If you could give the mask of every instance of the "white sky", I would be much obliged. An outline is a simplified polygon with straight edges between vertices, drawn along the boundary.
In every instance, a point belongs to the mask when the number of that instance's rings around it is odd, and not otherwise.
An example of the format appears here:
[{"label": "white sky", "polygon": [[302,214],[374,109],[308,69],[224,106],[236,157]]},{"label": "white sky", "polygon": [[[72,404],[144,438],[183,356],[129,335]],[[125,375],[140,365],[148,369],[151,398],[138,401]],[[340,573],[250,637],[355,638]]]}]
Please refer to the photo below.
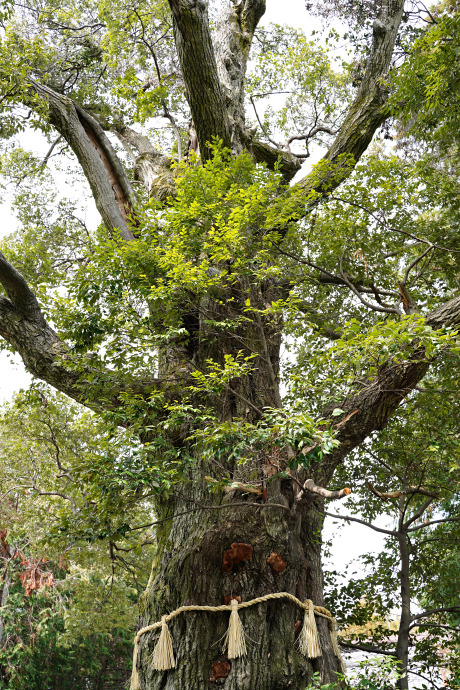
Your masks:
[{"label": "white sky", "polygon": [[[351,523],[338,532],[339,536],[334,541],[330,563],[331,567],[341,571],[342,567],[360,555],[369,551],[377,552],[381,550],[384,542],[383,536],[363,526]],[[287,23],[308,33],[312,30],[320,28],[320,22],[315,18],[309,17],[305,9],[305,0],[268,0],[266,13],[261,23]],[[20,357],[0,353],[0,402],[10,400],[15,392],[30,385],[31,377],[26,373]],[[44,157],[49,145],[38,138],[36,133],[24,136],[24,145]],[[14,220],[7,205],[3,204],[1,208],[1,216],[0,237],[14,230]],[[327,518],[325,528],[325,539],[329,539],[337,529],[332,520]],[[346,514],[346,499],[333,504],[333,512]],[[87,219],[96,222],[97,215],[93,204],[87,209]]]}]

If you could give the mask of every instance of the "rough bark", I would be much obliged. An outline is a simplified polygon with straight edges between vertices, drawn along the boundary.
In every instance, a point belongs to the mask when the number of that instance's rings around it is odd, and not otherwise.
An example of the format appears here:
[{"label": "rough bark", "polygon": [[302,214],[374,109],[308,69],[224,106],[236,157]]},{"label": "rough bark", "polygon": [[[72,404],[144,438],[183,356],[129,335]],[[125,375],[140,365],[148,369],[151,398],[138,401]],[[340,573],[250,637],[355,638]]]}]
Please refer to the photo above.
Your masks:
[{"label": "rough bark", "polygon": [[[265,479],[266,495],[245,494],[241,467],[219,457],[219,462],[235,481],[236,491],[210,494],[203,476],[214,474],[213,464],[205,463],[195,449],[194,467],[177,497],[156,507],[160,519],[171,518],[171,523],[158,534],[160,549],[142,605],[141,627],[184,604],[221,604],[231,594],[246,600],[275,591],[288,591],[302,599],[309,598],[322,605],[321,530],[324,499],[319,494],[318,486],[309,480],[304,483],[304,490],[299,493],[289,479],[266,481],[264,459],[260,460],[259,471]],[[339,667],[333,653],[326,624],[319,620],[323,657],[308,663],[296,650],[294,629],[300,613],[288,604],[279,602],[260,605],[241,614],[249,639],[256,640],[247,658],[229,662],[215,643],[225,632],[229,615],[198,613],[181,615],[170,625],[177,659],[177,669],[166,672],[153,671],[149,661],[157,636],[153,632],[143,639],[139,668],[143,684],[148,690],[189,688],[193,690],[206,687],[213,682],[213,670],[220,661],[230,672],[218,681],[225,689],[272,690],[286,688],[304,688],[314,670],[320,671],[323,682],[334,681]],[[341,447],[318,466],[317,476],[328,482],[337,463],[374,430],[384,427],[390,415],[425,373],[430,363],[417,353],[411,362],[390,366],[362,392],[341,405],[347,412],[336,424]],[[279,341],[269,324],[264,324],[266,340],[270,345],[268,357],[257,359],[254,378],[239,382],[214,408],[222,410],[222,420],[236,417],[257,420],[257,409],[276,405]],[[254,551],[249,561],[235,564],[231,572],[222,572],[224,553],[234,543],[250,544]],[[444,317],[452,324],[460,321],[460,297],[431,314],[429,321],[439,324]],[[229,335],[228,340],[194,353],[195,363],[210,356],[218,361],[223,349],[230,353],[237,345]],[[281,557],[288,567],[275,575],[266,559],[274,553]],[[260,336],[254,329],[252,338],[245,332],[246,340],[260,345]],[[327,495],[335,498],[345,494],[342,490]],[[329,416],[333,410],[325,410],[324,417]],[[266,362],[272,362],[272,373]]]},{"label": "rough bark", "polygon": [[[196,460],[188,481],[174,499],[157,506],[158,516],[175,518],[158,536],[162,551],[155,563],[155,575],[144,597],[141,624],[146,624],[185,603],[219,604],[231,593],[247,599],[274,591],[289,591],[302,599],[309,598],[322,605],[321,532],[322,497],[307,490],[299,499],[290,480],[267,482],[266,504],[260,497],[260,508],[230,505],[242,502],[241,496],[217,493],[211,496],[202,477],[213,472],[195,452]],[[324,681],[333,680],[338,664],[332,652],[326,625],[320,621],[319,626],[324,654],[318,661],[306,662],[294,648],[294,631],[299,612],[288,603],[265,604],[243,614],[248,637],[257,640],[249,659],[233,661],[224,685],[226,689],[271,690],[286,688],[303,688],[314,670],[319,670]],[[30,371],[86,405],[84,375],[66,367],[62,356],[62,343],[40,314],[38,303],[23,278],[2,258],[0,275],[13,302],[5,298],[0,301],[0,320],[2,335],[19,350]],[[319,466],[316,481],[326,484],[338,462],[375,429],[383,428],[392,412],[426,372],[429,362],[416,353],[412,361],[390,365],[360,393],[352,396],[341,405],[345,412],[343,418],[334,418],[341,446]],[[188,614],[176,620],[172,628],[179,663],[176,672],[152,672],[147,659],[152,649],[152,635],[143,641],[140,672],[147,688],[205,688],[212,675],[212,664],[223,657],[213,644],[225,631],[227,617],[213,614]],[[233,384],[220,401],[214,401],[224,420],[241,417],[254,421],[265,406],[276,407],[279,403],[278,378],[280,337],[278,324],[257,321],[243,334],[249,352],[260,351],[253,374]],[[194,341],[194,351],[183,351],[183,357],[201,367],[209,356],[220,362],[223,353],[241,349],[239,334],[230,334],[218,342],[205,337]],[[237,565],[230,573],[222,573],[223,553],[235,542],[249,543],[254,549],[252,560]],[[432,327],[460,323],[460,298],[455,298],[432,313],[427,320]],[[275,575],[266,560],[272,552],[278,554],[288,566],[284,572]],[[179,393],[175,362],[173,358],[165,364],[164,376],[176,377],[175,394]],[[237,480],[240,468],[229,462],[223,467]],[[206,304],[207,313],[215,307],[214,317],[222,316],[222,306]],[[116,392],[109,396],[106,389],[103,398],[118,406]],[[262,304],[276,295],[259,295]],[[227,305],[225,316],[229,318],[234,307]],[[201,507],[207,505],[223,509],[206,511]],[[263,351],[258,350],[262,341],[267,344]],[[264,479],[263,459],[259,471]],[[333,410],[325,410],[323,416],[327,417]],[[204,319],[200,328],[207,329]]]},{"label": "rough bark", "polygon": [[226,107],[223,91],[218,77],[216,61],[212,42],[206,3],[202,0],[169,0],[173,18],[175,43],[185,84],[187,100],[189,104],[197,135],[202,159],[206,161],[210,156],[209,144],[216,138],[222,141],[225,146],[231,146],[231,126]]},{"label": "rough bark", "polygon": [[255,30],[260,19],[265,12],[265,0],[246,0],[225,9],[219,17],[213,36],[213,42],[215,49],[218,76],[221,84],[225,99],[225,103],[231,127],[232,137],[232,147],[235,152],[240,152],[244,146],[249,144],[250,138],[245,128],[244,111],[244,89],[247,61]]},{"label": "rough bark", "polygon": [[[197,456],[189,481],[182,487],[178,496],[168,504],[156,506],[159,517],[177,515],[158,536],[161,548],[150,582],[141,604],[141,625],[160,619],[162,615],[184,604],[222,604],[230,594],[246,600],[272,592],[287,591],[304,600],[309,597],[317,604],[323,604],[321,557],[321,497],[309,495],[295,511],[295,499],[291,482],[275,480],[266,484],[266,498],[219,492],[211,495],[202,476],[216,470]],[[281,601],[256,606],[240,614],[250,644],[247,658],[231,660],[228,676],[219,680],[219,685],[227,690],[276,690],[305,687],[314,670],[320,671],[323,678],[333,680],[339,665],[332,651],[327,625],[321,620],[318,624],[323,652],[321,659],[308,661],[298,651],[295,644],[296,621],[302,620],[301,612],[288,602]],[[228,626],[228,614],[201,613],[180,615],[170,626],[177,660],[177,669],[167,672],[152,671],[149,660],[157,635],[146,635],[143,641],[139,667],[144,688],[202,690],[217,680],[213,671],[218,663],[228,661],[218,642]],[[251,545],[253,552],[249,560],[234,564],[232,568],[223,569],[224,554],[234,542]],[[254,399],[252,382],[246,381],[245,392],[257,406],[274,405],[273,387],[258,388],[259,395]],[[223,414],[249,414],[243,400],[227,400],[222,405]],[[275,552],[287,566],[282,572],[275,573],[267,560]],[[220,460],[235,477],[241,469],[234,463]],[[266,366],[257,376],[271,379]],[[204,504],[220,510],[196,509]],[[247,500],[247,509],[240,504]]]},{"label": "rough bark", "polygon": [[30,79],[29,83],[32,90],[46,102],[49,110],[49,119],[51,123],[68,143],[75,154],[88,181],[98,210],[109,231],[118,229],[123,240],[128,241],[134,237],[129,226],[129,219],[132,214],[135,197],[126,173],[103,129],[92,116],[66,96],[57,93],[45,85]]},{"label": "rough bark", "polygon": [[134,163],[134,171],[135,179],[142,182],[149,198],[156,198],[163,203],[169,197],[174,197],[176,193],[175,182],[172,168],[173,158],[166,156],[157,150],[146,137],[126,125],[117,129],[116,133]]}]

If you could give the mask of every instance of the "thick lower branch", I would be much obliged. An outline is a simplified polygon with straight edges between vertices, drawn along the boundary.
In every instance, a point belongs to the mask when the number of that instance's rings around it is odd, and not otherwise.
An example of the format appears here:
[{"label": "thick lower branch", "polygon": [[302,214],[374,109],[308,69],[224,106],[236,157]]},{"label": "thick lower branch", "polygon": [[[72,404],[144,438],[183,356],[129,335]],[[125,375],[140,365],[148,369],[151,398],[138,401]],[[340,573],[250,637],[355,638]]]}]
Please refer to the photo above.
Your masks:
[{"label": "thick lower branch", "polygon": [[23,277],[6,259],[4,255],[0,251],[0,281],[12,303],[19,314],[43,324],[45,323],[41,310],[35,295]]},{"label": "thick lower branch", "polygon": [[[26,318],[6,297],[0,297],[0,336],[21,355],[27,370],[32,374],[78,402],[96,411],[116,410],[123,406],[119,396],[128,390],[134,394],[145,395],[146,400],[155,391],[169,389],[176,398],[182,384],[174,381],[162,382],[156,379],[124,383],[111,372],[102,368],[98,369],[85,363],[84,358],[78,361],[70,357],[64,344],[55,332],[46,322],[41,313],[35,318]],[[91,397],[91,387],[87,382],[96,375],[98,380],[98,397]]]}]

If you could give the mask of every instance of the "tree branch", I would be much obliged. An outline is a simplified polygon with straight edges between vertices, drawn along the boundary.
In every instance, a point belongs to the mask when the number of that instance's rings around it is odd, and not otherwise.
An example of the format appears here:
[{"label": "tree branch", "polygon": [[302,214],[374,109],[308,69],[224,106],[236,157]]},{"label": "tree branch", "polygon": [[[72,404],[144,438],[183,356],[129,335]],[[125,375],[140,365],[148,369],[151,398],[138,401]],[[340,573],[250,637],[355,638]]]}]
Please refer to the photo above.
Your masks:
[{"label": "tree branch", "polygon": [[225,99],[225,103],[232,130],[232,147],[235,152],[239,152],[249,143],[249,139],[244,120],[244,86],[248,56],[256,27],[265,10],[265,0],[243,0],[224,9],[219,16],[213,36],[213,40],[216,57],[217,71]]},{"label": "tree branch", "polygon": [[134,237],[129,227],[129,219],[133,212],[135,196],[126,173],[103,129],[95,119],[69,98],[31,79],[27,79],[30,87],[48,105],[50,122],[68,143],[75,154],[91,187],[97,208],[105,224],[110,231],[118,229],[123,239],[129,241]]},{"label": "tree branch", "polygon": [[396,531],[388,530],[383,528],[379,528],[366,521],[354,517],[335,514],[330,513],[326,511],[323,511],[323,514],[333,518],[340,519],[346,521],[350,520],[351,521],[356,522],[370,528],[375,531],[389,535],[394,537],[398,535]]},{"label": "tree branch", "polygon": [[315,482],[310,478],[303,483],[301,491],[297,494],[296,499],[296,503],[300,502],[304,496],[306,492],[314,493],[323,497],[327,499],[334,500],[343,498],[351,493],[351,490],[347,487],[340,490],[329,490],[315,484]]},{"label": "tree branch", "polygon": [[426,509],[430,506],[434,499],[433,497],[429,497],[415,513],[411,518],[406,521],[401,525],[402,531],[407,531],[407,528],[415,521],[422,516]]},{"label": "tree branch", "polygon": [[373,26],[373,43],[361,86],[335,139],[321,162],[333,164],[325,168],[321,164],[298,183],[306,191],[329,192],[336,188],[349,174],[370,143],[376,130],[388,116],[386,79],[392,56],[395,42],[403,13],[404,0],[384,0]]},{"label": "tree branch", "polygon": [[[85,363],[84,357],[80,357],[77,361],[69,354],[65,345],[44,318],[36,297],[21,274],[12,266],[0,252],[0,280],[11,299],[0,296],[0,335],[21,356],[28,371],[78,402],[96,411],[120,409],[120,394],[127,391],[149,398],[153,392],[160,390],[176,398],[185,384],[184,378],[139,380],[125,382],[103,366],[99,368]],[[88,378],[93,379],[95,376],[98,381],[99,390],[97,398],[92,399],[89,394]]]},{"label": "tree branch", "polygon": [[6,259],[4,255],[0,251],[0,281],[4,288],[6,293],[15,309],[18,314],[39,324],[44,325],[45,321],[38,302],[35,295],[23,277]]},{"label": "tree branch", "polygon": [[222,141],[225,146],[231,147],[231,126],[225,102],[224,94],[219,78],[215,55],[211,37],[206,3],[202,0],[169,0],[173,18],[174,37],[187,97],[197,134],[201,156],[204,161],[210,157],[209,142],[216,138]]},{"label": "tree branch", "polygon": [[438,524],[450,522],[458,522],[460,521],[460,517],[455,517],[451,518],[446,518],[435,520],[430,521],[417,526],[411,528],[407,530],[407,532],[411,532],[418,531],[417,530],[426,528],[435,524]]},{"label": "tree branch", "polygon": [[76,503],[73,498],[62,493],[57,491],[44,492],[34,486],[29,487],[24,487],[34,491],[37,495],[42,496],[57,496],[72,503],[73,511],[77,511],[77,507]]},{"label": "tree branch", "polygon": [[460,606],[455,606],[451,607],[444,607],[436,608],[424,611],[420,613],[411,616],[411,623],[422,618],[427,617],[433,615],[437,613],[460,613]]},{"label": "tree branch", "polygon": [[397,315],[401,313],[399,309],[396,305],[391,307],[387,306],[376,305],[363,298],[359,291],[348,278],[346,274],[343,270],[343,253],[340,260],[340,270],[341,278],[355,295],[356,295],[363,305],[375,311],[386,313],[393,313]]},{"label": "tree branch", "polygon": [[[375,377],[368,380],[367,384],[358,392],[353,392],[339,405],[344,412],[341,418],[333,417],[332,413],[337,407],[336,403],[330,405],[323,411],[321,418],[330,422],[336,431],[336,438],[340,445],[324,456],[315,479],[320,485],[327,485],[335,468],[350,451],[362,443],[373,431],[384,429],[390,417],[404,399],[416,386],[426,373],[431,362],[426,359],[424,350],[414,353],[410,360],[403,362],[391,362],[381,368]],[[460,323],[460,295],[441,306],[426,316],[426,324],[436,329],[446,326],[454,326]],[[304,455],[314,449],[310,447],[301,450]]]},{"label": "tree branch", "polygon": [[371,653],[396,657],[396,653],[374,646],[370,645],[362,645],[350,643],[343,642],[342,640],[339,640],[339,644],[344,647],[352,649],[355,649]]},{"label": "tree branch", "polygon": [[422,487],[411,486],[410,489],[404,490],[398,490],[391,492],[380,492],[372,485],[370,481],[367,481],[366,484],[369,490],[376,496],[383,500],[394,499],[398,498],[403,495],[408,495],[419,494],[431,497],[433,499],[437,499],[440,497],[438,495],[428,491]]}]

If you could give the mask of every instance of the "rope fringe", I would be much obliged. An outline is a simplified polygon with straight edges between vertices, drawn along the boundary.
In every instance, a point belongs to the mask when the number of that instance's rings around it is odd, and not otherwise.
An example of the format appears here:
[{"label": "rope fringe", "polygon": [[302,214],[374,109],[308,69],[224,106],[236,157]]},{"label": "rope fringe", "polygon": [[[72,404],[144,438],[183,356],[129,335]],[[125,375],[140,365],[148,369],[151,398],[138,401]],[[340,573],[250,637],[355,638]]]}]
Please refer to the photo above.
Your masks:
[{"label": "rope fringe", "polygon": [[308,609],[305,610],[303,625],[299,637],[299,651],[305,656],[310,659],[321,657],[322,653],[314,613],[314,606],[312,600],[307,600]]},{"label": "rope fringe", "polygon": [[245,633],[238,612],[238,602],[235,598],[230,601],[231,611],[228,630],[225,636],[225,644],[228,645],[228,658],[232,659],[247,655],[247,652],[245,638]]},{"label": "rope fringe", "polygon": [[140,681],[137,668],[137,664],[139,647],[139,639],[136,635],[134,643],[133,660],[130,690],[140,690]]},{"label": "rope fringe", "polygon": [[167,616],[163,615],[161,623],[161,631],[159,639],[154,649],[152,656],[153,666],[154,670],[164,671],[175,668],[176,664],[174,656],[172,641],[170,633],[167,624]]},{"label": "rope fringe", "polygon": [[309,659],[321,657],[322,653],[315,619],[316,615],[327,619],[334,653],[339,661],[342,672],[346,674],[346,668],[342,658],[337,638],[336,622],[329,611],[321,606],[315,606],[310,599],[303,602],[293,595],[287,592],[277,592],[239,603],[236,599],[232,599],[229,605],[209,606],[192,605],[182,606],[168,614],[163,616],[161,620],[139,630],[134,641],[133,663],[130,690],[141,690],[137,666],[141,636],[148,632],[161,628],[160,636],[152,655],[153,669],[162,671],[171,669],[176,667],[171,636],[167,624],[171,620],[182,613],[190,611],[202,611],[217,612],[230,611],[229,625],[225,637],[225,644],[228,649],[228,659],[244,657],[247,653],[244,629],[238,611],[241,609],[272,600],[287,599],[294,603],[305,611],[303,625],[299,638],[299,651]]},{"label": "rope fringe", "polygon": [[332,615],[329,621],[329,628],[331,641],[333,649],[335,655],[338,659],[340,664],[341,670],[344,675],[346,674],[346,667],[342,657],[341,651],[338,643],[337,632],[337,628],[336,619]]}]

